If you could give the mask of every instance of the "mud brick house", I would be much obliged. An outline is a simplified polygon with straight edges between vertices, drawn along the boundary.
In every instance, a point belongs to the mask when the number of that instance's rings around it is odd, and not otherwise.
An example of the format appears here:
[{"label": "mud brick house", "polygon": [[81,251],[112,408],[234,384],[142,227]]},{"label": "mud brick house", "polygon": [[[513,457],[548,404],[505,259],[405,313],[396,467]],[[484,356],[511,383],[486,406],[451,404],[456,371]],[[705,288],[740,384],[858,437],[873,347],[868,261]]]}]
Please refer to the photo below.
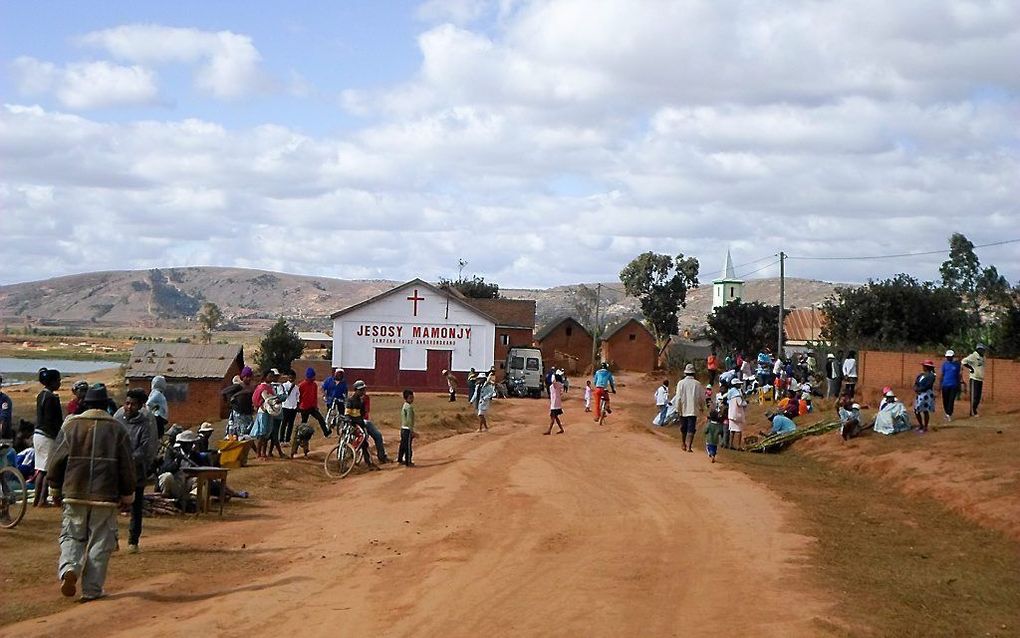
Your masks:
[{"label": "mud brick house", "polygon": [[392,391],[409,388],[419,391],[442,391],[447,386],[441,371],[450,369],[460,380],[460,386],[465,388],[467,372],[472,368],[481,371],[503,364],[509,348],[515,345],[532,345],[535,319],[535,302],[530,300],[486,299],[470,299],[454,290],[438,287],[419,279],[415,279],[333,314],[333,366],[344,368],[349,380],[362,379],[375,390]]},{"label": "mud brick house", "polygon": [[220,393],[240,371],[244,365],[242,345],[205,345],[166,343],[141,343],[135,346],[126,368],[125,375],[129,388],[139,388],[150,391],[152,378],[158,375],[165,376],[167,383],[166,395],[168,402],[170,422],[188,426],[228,418],[228,408]]},{"label": "mud brick house", "polygon": [[552,322],[535,334],[535,341],[542,352],[543,360],[546,364],[562,368],[569,373],[583,373],[591,368],[594,342],[591,333],[572,317],[566,316]]},{"label": "mud brick house", "polygon": [[657,364],[658,352],[654,337],[651,333],[639,320],[633,318],[620,323],[608,330],[602,338],[601,351],[602,361],[611,363],[616,369],[641,372],[649,372],[654,370]]}]

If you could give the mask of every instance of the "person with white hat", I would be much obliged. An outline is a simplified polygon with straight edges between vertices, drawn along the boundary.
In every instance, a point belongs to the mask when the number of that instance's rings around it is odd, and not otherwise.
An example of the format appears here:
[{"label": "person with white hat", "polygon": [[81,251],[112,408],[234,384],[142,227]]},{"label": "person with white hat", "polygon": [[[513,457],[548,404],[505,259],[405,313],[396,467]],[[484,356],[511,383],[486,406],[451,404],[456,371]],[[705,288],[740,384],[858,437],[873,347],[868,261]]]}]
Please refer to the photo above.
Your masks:
[{"label": "person with white hat", "polygon": [[664,379],[661,385],[657,387],[654,396],[656,407],[658,411],[658,426],[665,426],[669,407],[669,397],[668,395],[669,379]]},{"label": "person with white hat", "polygon": [[855,437],[859,434],[861,428],[860,415],[860,405],[857,403],[852,403],[848,408],[844,405],[840,406],[838,412],[841,425],[841,437],[844,442]]},{"label": "person with white hat", "polygon": [[975,417],[979,416],[978,410],[982,397],[982,392],[985,368],[985,344],[979,343],[975,346],[975,351],[961,361],[962,366],[967,368],[969,372],[970,410],[970,416]]},{"label": "person with white hat", "polygon": [[875,431],[881,434],[890,435],[905,431],[910,429],[909,420],[905,406],[897,400],[895,393],[891,388],[887,388],[886,390],[883,404],[876,418],[874,426]]},{"label": "person with white hat", "polygon": [[681,424],[682,450],[693,453],[693,443],[698,417],[704,410],[704,396],[701,384],[695,377],[695,366],[689,362],[684,369],[684,378],[677,383],[676,394],[673,400],[673,407],[679,415]]},{"label": "person with white hat", "polygon": [[945,354],[945,361],[941,364],[940,375],[940,388],[945,421],[950,422],[954,413],[956,399],[959,395],[961,387],[962,371],[962,364],[955,357],[955,352],[950,348]]}]

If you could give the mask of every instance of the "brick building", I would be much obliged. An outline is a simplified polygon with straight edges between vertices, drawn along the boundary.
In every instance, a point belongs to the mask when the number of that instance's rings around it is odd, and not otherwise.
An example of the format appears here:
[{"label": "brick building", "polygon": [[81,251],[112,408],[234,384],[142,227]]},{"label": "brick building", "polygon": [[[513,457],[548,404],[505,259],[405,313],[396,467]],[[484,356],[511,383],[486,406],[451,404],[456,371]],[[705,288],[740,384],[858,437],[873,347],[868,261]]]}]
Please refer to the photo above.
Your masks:
[{"label": "brick building", "polygon": [[591,368],[594,342],[591,333],[572,317],[567,316],[553,321],[535,334],[535,341],[542,352],[543,360],[546,364],[562,368],[569,373],[584,372]]},{"label": "brick building", "polygon": [[166,396],[168,403],[170,422],[188,426],[226,418],[228,414],[228,407],[221,394],[222,389],[227,386],[244,365],[242,345],[206,345],[163,343],[138,343],[133,350],[125,371],[125,379],[129,387],[150,391],[152,378],[158,375],[165,376],[167,383]]},{"label": "brick building", "polygon": [[496,332],[494,352],[494,362],[498,370],[503,368],[509,348],[516,346],[529,346],[533,345],[536,316],[536,302],[532,300],[494,299],[472,299],[459,295],[464,302],[494,319],[496,323]]},{"label": "brick building", "polygon": [[654,337],[648,329],[639,320],[631,318],[608,330],[602,338],[601,351],[602,361],[609,362],[618,369],[623,370],[642,372],[650,372],[656,368],[658,351]]}]

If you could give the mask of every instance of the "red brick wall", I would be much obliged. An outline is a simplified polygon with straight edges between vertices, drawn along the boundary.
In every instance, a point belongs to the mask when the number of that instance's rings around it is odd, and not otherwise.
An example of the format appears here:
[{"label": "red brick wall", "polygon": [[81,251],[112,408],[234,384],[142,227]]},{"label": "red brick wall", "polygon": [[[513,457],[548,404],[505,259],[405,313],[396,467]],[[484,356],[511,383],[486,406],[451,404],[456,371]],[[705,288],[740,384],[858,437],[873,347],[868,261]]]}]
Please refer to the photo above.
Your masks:
[{"label": "red brick wall", "polygon": [[[169,422],[189,426],[198,425],[205,421],[215,422],[228,416],[228,407],[221,394],[222,389],[229,385],[230,380],[208,379],[182,379],[167,377],[167,385],[187,384],[187,402],[172,400],[174,394],[168,391]],[[129,389],[139,388],[149,392],[151,388],[151,379],[146,378],[128,379]]]},{"label": "red brick wall", "polygon": [[[525,328],[507,328],[497,327],[495,333],[494,364],[497,370],[501,370],[510,348],[516,346],[525,346],[529,347],[533,344],[534,336],[534,330]],[[509,345],[504,345],[502,335],[508,335],[509,339]]]},{"label": "red brick wall", "polygon": [[[564,368],[568,372],[583,372],[590,369],[592,362],[593,338],[577,323],[571,320],[561,323],[538,344],[543,354],[543,360],[546,364]],[[574,369],[567,367],[567,357],[557,357],[556,352],[569,354],[577,360]],[[567,335],[567,327],[571,327],[571,334]]]},{"label": "red brick wall", "polygon": [[[935,362],[937,373],[944,358],[944,353],[917,353],[864,351],[858,353],[859,390],[865,400],[877,403],[880,399],[882,386],[891,386],[902,397],[913,397],[913,380],[922,370],[920,362],[929,358]],[[1020,361],[987,358],[981,403],[994,404],[998,407],[1020,406],[1020,386],[1016,382],[1020,377]],[[963,376],[967,379],[967,372],[964,367]]]},{"label": "red brick wall", "polygon": [[[643,372],[649,372],[655,369],[657,362],[657,348],[653,337],[647,331],[635,326],[627,326],[620,330],[610,339],[602,344],[602,359],[615,365],[616,369]],[[633,335],[634,339],[629,338]]]}]

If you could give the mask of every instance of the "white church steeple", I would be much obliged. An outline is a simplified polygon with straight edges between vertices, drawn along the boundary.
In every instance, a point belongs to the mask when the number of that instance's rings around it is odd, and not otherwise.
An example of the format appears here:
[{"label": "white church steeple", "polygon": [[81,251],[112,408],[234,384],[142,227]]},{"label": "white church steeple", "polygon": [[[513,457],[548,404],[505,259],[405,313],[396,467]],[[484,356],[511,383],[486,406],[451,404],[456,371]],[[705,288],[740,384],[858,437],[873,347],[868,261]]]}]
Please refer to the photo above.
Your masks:
[{"label": "white church steeple", "polygon": [[730,251],[727,249],[724,265],[720,277],[713,281],[713,309],[735,301],[741,299],[744,281],[736,278],[735,272]]}]

